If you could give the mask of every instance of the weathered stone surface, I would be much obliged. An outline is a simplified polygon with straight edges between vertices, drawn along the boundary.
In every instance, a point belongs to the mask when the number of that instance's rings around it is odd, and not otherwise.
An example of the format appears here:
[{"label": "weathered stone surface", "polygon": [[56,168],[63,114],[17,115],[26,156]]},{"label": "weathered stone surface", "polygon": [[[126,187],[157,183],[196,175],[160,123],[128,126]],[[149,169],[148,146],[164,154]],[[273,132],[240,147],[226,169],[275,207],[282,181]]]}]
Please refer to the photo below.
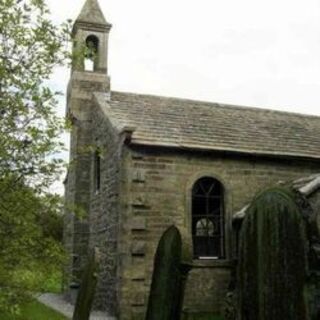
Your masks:
[{"label": "weathered stone surface", "polygon": [[86,1],[76,21],[80,21],[85,22],[97,24],[107,24],[106,20],[102,12],[98,2],[97,0],[86,0]]},{"label": "weathered stone surface", "polygon": [[[107,75],[107,60],[108,32],[110,27],[106,22],[104,27],[97,21],[90,21],[86,18],[102,14],[96,1],[88,0],[83,9],[80,17],[73,30],[73,35],[78,45],[84,45],[87,37],[93,34],[99,41],[98,53],[99,58],[94,72],[87,72],[83,70],[83,56],[78,55],[77,59],[81,59],[80,63],[75,62],[73,66],[67,94],[67,116],[72,123],[70,150],[70,164],[65,186],[66,190],[65,196],[66,202],[66,208],[64,238],[65,245],[70,257],[65,270],[65,281],[64,285],[67,291],[70,282],[79,282],[83,268],[86,264],[89,244],[93,247],[96,242],[101,249],[103,265],[107,256],[109,261],[106,267],[102,268],[101,274],[112,275],[115,271],[115,236],[108,238],[108,245],[105,244],[106,238],[102,236],[104,231],[115,234],[110,226],[99,219],[94,217],[92,196],[95,192],[92,177],[93,168],[92,164],[93,154],[97,146],[96,141],[96,125],[100,120],[96,120],[97,114],[93,112],[95,104],[91,94],[95,91],[108,92],[110,88],[110,81]],[[104,306],[98,303],[99,307],[107,308],[106,303],[113,311],[115,303],[113,295],[116,280],[111,276],[107,276],[102,279],[98,278],[98,288],[95,301],[99,301],[99,296],[103,295]],[[108,294],[110,299],[105,299],[105,292],[101,293],[100,287],[109,287]],[[115,197],[115,188],[113,183],[112,188],[113,197]],[[87,13],[88,9],[94,9],[95,13]],[[92,232],[93,225],[95,229],[93,237]],[[97,238],[101,238],[98,244]]]},{"label": "weathered stone surface", "polygon": [[132,205],[136,207],[144,207],[148,206],[148,195],[144,193],[140,193],[136,192],[137,193],[133,193]]},{"label": "weathered stone surface", "polygon": [[143,291],[141,292],[135,292],[132,297],[131,301],[131,305],[134,306],[144,306],[146,301],[145,292]]},{"label": "weathered stone surface", "polygon": [[133,281],[144,281],[146,278],[146,272],[145,261],[142,261],[142,263],[133,263],[132,267],[127,269],[125,275],[126,277],[131,279]]},{"label": "weathered stone surface", "polygon": [[[110,310],[121,310],[120,319],[130,319],[132,310],[130,299],[137,289],[134,283],[131,270],[136,268],[131,260],[131,246],[135,238],[146,242],[144,252],[145,277],[138,276],[144,284],[143,290],[148,294],[152,271],[152,260],[159,237],[167,227],[174,223],[188,230],[190,221],[190,207],[189,200],[192,183],[201,175],[212,175],[222,180],[227,191],[225,200],[226,230],[226,245],[227,259],[231,259],[233,253],[231,247],[234,240],[228,223],[231,219],[232,213],[240,209],[251,200],[252,195],[259,189],[275,184],[280,180],[288,181],[318,171],[320,167],[306,161],[290,161],[275,159],[260,159],[236,156],[226,158],[218,154],[197,155],[185,152],[159,152],[155,149],[136,149],[126,148],[122,151],[118,145],[122,141],[113,135],[108,128],[108,123],[101,119],[99,109],[95,109],[95,121],[96,125],[93,133],[101,145],[105,146],[104,161],[102,167],[102,183],[100,195],[92,194],[90,219],[91,223],[91,244],[98,244],[105,255],[104,263],[109,266],[101,276],[98,284],[96,306]],[[219,261],[205,261],[191,272],[187,285],[184,308],[186,312],[206,311],[211,312],[220,312],[229,281],[231,264],[219,264]],[[135,183],[127,173],[136,166],[145,167],[145,183]],[[133,194],[148,194],[148,206],[142,205],[132,206]],[[167,163],[163,169],[155,171],[152,166],[156,163]],[[144,225],[146,221],[147,231],[134,231]],[[121,211],[121,226],[118,225],[119,207]],[[122,299],[118,301],[116,292],[119,288]],[[131,220],[136,217],[141,219],[139,223]],[[127,262],[120,264],[119,256]],[[119,171],[122,177],[118,185]],[[123,279],[119,282],[117,272]],[[102,281],[106,276],[110,281]]]},{"label": "weathered stone surface", "polygon": [[95,190],[94,185],[94,178],[93,157],[92,155],[91,172],[92,180],[90,186],[90,246],[98,246],[102,254],[102,262],[103,268],[100,270],[95,303],[95,308],[105,310],[111,315],[116,315],[118,307],[117,294],[117,289],[119,281],[117,273],[119,266],[119,252],[118,243],[119,221],[119,199],[121,154],[121,146],[123,137],[114,135],[108,126],[108,123],[99,109],[93,108],[93,118],[95,125],[93,132],[93,141],[95,146],[101,150],[101,177],[101,186],[98,194]]},{"label": "weathered stone surface", "polygon": [[141,183],[145,182],[145,174],[144,170],[136,169],[135,168],[132,172],[132,181],[134,182]]},{"label": "weathered stone surface", "polygon": [[139,255],[137,256],[145,255],[146,251],[146,242],[144,241],[140,241],[134,240],[132,243],[131,247],[131,251],[132,255]]},{"label": "weathered stone surface", "polygon": [[146,218],[144,217],[133,217],[130,224],[130,229],[136,231],[142,231],[146,230],[147,227],[146,222]]},{"label": "weathered stone surface", "polygon": [[[235,240],[231,232],[231,220],[232,214],[251,201],[252,197],[257,190],[276,184],[280,180],[287,181],[319,170],[318,164],[305,161],[291,161],[276,159],[258,159],[254,157],[224,156],[217,154],[208,154],[198,155],[191,153],[159,150],[150,148],[126,148],[123,153],[124,161],[124,172],[130,172],[134,167],[145,168],[145,181],[142,185],[132,182],[130,176],[124,180],[122,197],[127,205],[122,206],[122,221],[130,227],[132,217],[138,216],[146,219],[147,230],[140,235],[146,242],[145,264],[146,268],[145,289],[147,294],[151,281],[150,276],[152,272],[152,258],[161,235],[168,227],[174,223],[188,231],[190,226],[190,198],[191,187],[198,177],[207,175],[217,177],[223,182],[226,192],[225,204],[226,226],[226,244],[227,260],[224,264],[219,261],[200,261],[196,263],[196,268],[191,271],[188,279],[184,307],[185,312],[193,313],[198,311],[219,313],[227,291],[232,267],[231,261],[233,256],[232,244]],[[133,192],[140,194],[144,192],[148,195],[148,207],[132,207],[130,200]],[[130,254],[130,245],[137,234],[127,232],[120,235],[120,240],[123,249],[128,248],[126,254]],[[130,314],[131,308],[123,298],[121,302],[121,310],[123,314]],[[133,293],[137,289],[129,282],[124,282],[121,290],[128,290]],[[154,170],[154,164],[167,164],[161,169]],[[132,267],[125,265],[122,270]]]}]

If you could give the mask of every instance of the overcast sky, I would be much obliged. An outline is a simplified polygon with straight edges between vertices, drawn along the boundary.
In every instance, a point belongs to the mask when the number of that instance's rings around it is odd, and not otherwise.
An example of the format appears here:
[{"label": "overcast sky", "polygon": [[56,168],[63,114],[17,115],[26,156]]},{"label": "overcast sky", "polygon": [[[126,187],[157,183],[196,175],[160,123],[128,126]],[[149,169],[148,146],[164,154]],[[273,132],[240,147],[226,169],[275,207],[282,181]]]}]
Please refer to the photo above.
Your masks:
[{"label": "overcast sky", "polygon": [[[320,0],[219,0],[100,0],[100,4],[107,20],[114,25],[110,34],[109,57],[109,73],[112,79],[112,89],[117,90],[165,95],[251,106],[258,106],[320,115]],[[59,0],[47,0],[54,18],[60,21],[67,18],[76,19],[85,0],[63,1]],[[64,90],[69,74],[62,77],[59,73],[59,84]]]},{"label": "overcast sky", "polygon": [[[268,108],[309,114],[320,115],[320,0],[185,0],[99,0],[107,21],[113,25],[110,35],[109,52],[109,72],[112,90],[153,94]],[[60,21],[70,18],[74,20],[80,12],[85,0],[47,0],[54,19]],[[70,74],[66,70],[59,70],[53,78],[54,85],[64,91]],[[64,101],[60,109],[64,110]]]}]

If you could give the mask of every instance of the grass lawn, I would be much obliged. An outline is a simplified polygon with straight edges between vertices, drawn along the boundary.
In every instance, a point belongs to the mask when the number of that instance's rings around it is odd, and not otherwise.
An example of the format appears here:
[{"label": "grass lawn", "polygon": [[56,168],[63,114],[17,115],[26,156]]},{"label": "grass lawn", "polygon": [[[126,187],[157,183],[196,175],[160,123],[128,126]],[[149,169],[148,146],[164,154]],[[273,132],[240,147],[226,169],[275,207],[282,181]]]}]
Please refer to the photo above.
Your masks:
[{"label": "grass lawn", "polygon": [[21,314],[18,316],[13,316],[4,314],[0,314],[0,319],[3,320],[66,320],[67,318],[51,309],[38,302],[34,300],[33,302],[27,304],[21,308]]}]

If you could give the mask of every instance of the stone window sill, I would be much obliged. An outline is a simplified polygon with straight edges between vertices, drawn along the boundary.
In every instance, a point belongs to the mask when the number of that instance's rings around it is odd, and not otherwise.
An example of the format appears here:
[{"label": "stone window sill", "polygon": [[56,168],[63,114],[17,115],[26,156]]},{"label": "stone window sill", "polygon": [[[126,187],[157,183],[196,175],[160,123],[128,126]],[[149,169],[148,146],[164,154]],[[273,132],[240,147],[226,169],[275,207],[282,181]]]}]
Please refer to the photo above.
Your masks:
[{"label": "stone window sill", "polygon": [[233,262],[232,260],[222,259],[194,259],[193,262],[193,268],[232,268],[233,266]]}]

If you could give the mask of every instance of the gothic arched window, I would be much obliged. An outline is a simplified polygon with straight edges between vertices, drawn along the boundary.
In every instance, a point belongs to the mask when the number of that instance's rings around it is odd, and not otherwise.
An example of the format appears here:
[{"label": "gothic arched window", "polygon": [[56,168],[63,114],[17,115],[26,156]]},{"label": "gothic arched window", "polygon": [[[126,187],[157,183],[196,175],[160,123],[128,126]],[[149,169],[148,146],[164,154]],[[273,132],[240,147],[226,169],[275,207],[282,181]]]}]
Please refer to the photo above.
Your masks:
[{"label": "gothic arched window", "polygon": [[96,70],[98,50],[99,44],[99,40],[96,36],[92,35],[91,35],[87,37],[86,42],[86,46],[84,63],[84,67],[85,71],[94,71]]},{"label": "gothic arched window", "polygon": [[223,186],[217,179],[210,177],[203,177],[196,181],[192,189],[192,234],[194,250],[194,258],[224,258],[224,193]]}]

